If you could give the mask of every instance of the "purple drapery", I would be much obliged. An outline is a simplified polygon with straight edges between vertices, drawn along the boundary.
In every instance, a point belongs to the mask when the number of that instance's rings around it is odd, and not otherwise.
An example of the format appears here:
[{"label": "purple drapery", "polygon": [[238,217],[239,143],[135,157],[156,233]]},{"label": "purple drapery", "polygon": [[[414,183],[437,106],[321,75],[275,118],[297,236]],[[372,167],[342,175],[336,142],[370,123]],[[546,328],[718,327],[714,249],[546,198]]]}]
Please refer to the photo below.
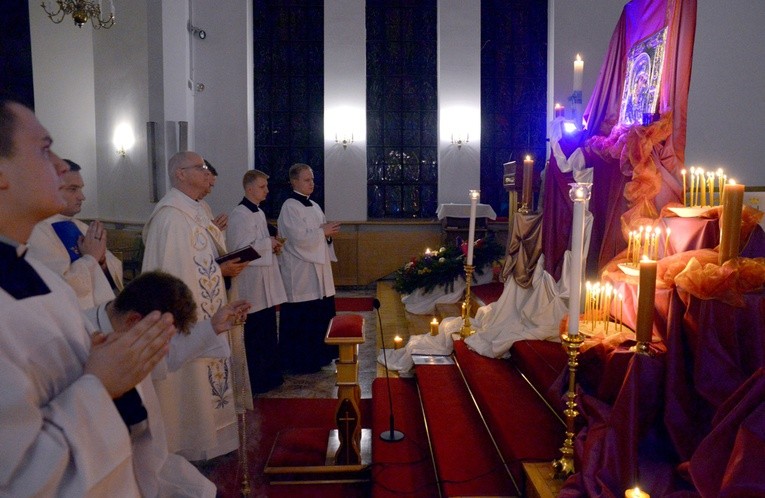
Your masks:
[{"label": "purple drapery", "polygon": [[[609,157],[592,138],[599,136],[607,136],[612,132],[627,133],[624,129],[613,129],[618,120],[628,53],[633,44],[668,26],[664,65],[659,97],[659,112],[663,115],[672,113],[672,134],[660,145],[653,146],[652,160],[656,168],[650,173],[660,175],[662,187],[659,193],[646,198],[632,199],[632,207],[647,202],[657,211],[669,201],[680,201],[682,187],[679,173],[684,157],[687,106],[696,18],[696,0],[632,0],[625,7],[613,33],[605,59],[584,115],[587,124],[583,144],[587,165],[594,167],[593,190],[590,207],[594,217],[588,260],[588,272],[594,273],[626,247],[620,221],[628,205],[623,195],[625,185],[632,179],[632,170],[627,151],[618,158]],[[552,157],[545,178],[545,207],[543,215],[543,248],[545,256],[545,268],[556,280],[560,278],[561,263],[570,235],[570,219],[559,216],[571,208],[561,208],[559,204],[571,204],[567,191],[562,196],[561,185],[570,182],[571,173],[561,173]]]}]

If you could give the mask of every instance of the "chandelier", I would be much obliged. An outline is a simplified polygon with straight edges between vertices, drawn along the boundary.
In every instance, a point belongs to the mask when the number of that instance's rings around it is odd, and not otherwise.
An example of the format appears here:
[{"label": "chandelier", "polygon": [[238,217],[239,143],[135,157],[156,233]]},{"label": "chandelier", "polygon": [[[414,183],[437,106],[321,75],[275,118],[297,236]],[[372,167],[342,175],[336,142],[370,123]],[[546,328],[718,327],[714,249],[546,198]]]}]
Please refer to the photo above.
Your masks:
[{"label": "chandelier", "polygon": [[53,22],[57,24],[62,22],[67,15],[71,15],[74,22],[80,28],[90,20],[95,29],[103,28],[107,29],[113,26],[115,22],[113,1],[110,1],[110,10],[106,19],[102,18],[101,4],[101,0],[44,0],[41,5],[48,16]]}]

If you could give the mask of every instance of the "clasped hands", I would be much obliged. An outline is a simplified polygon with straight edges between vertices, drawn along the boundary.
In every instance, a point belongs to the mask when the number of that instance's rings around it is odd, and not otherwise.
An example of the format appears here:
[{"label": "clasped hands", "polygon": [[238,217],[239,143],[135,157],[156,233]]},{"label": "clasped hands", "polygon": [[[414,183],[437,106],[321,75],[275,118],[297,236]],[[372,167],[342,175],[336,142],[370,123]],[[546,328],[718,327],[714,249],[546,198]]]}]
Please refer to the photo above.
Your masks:
[{"label": "clasped hands", "polygon": [[77,243],[79,252],[82,256],[89,255],[95,259],[101,266],[105,265],[106,259],[106,229],[100,221],[97,220],[90,223],[85,234],[79,237]]}]

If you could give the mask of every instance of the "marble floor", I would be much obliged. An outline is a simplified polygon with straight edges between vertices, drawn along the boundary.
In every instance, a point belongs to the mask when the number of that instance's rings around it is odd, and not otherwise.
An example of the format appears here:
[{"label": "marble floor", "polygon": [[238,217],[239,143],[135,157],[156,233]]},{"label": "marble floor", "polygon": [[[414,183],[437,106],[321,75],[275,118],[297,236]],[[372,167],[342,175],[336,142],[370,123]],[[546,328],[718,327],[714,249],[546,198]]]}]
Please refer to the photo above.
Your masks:
[{"label": "marble floor", "polygon": [[[299,375],[285,375],[283,385],[259,396],[271,398],[335,398],[337,394],[335,371],[331,365],[316,373]],[[364,333],[365,341],[359,347],[359,380],[362,398],[371,398],[371,383],[377,375],[377,368],[376,364],[378,321],[376,313],[372,312],[350,312],[361,315],[364,319]],[[376,297],[377,289],[376,285],[366,287],[338,289],[336,297]]]}]

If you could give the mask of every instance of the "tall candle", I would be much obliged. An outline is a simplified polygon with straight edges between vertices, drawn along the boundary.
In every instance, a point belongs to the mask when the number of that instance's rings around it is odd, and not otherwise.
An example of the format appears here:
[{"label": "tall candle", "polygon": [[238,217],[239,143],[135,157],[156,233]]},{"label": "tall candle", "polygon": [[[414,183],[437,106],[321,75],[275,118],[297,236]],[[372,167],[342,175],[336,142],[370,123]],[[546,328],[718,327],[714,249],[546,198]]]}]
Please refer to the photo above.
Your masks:
[{"label": "tall candle", "polygon": [[473,257],[475,237],[476,209],[478,199],[480,195],[480,190],[471,190],[469,195],[471,204],[470,211],[468,242],[467,265],[473,265]]},{"label": "tall candle", "polygon": [[732,258],[738,257],[739,251],[739,243],[742,218],[743,198],[745,186],[741,184],[737,184],[732,180],[724,186],[724,195],[722,215],[719,256],[719,265]]},{"label": "tall candle", "polygon": [[574,93],[582,91],[583,69],[583,61],[580,55],[581,54],[577,54],[574,63],[573,88]]},{"label": "tall candle", "polygon": [[533,201],[532,188],[533,170],[534,162],[528,154],[523,161],[523,177],[522,200],[522,205],[532,211],[533,211]]},{"label": "tall candle", "polygon": [[699,168],[697,171],[699,173],[700,191],[700,201],[699,206],[703,206],[707,205],[706,202],[706,186],[705,179],[704,174],[705,176],[704,170]]},{"label": "tall candle", "polygon": [[655,290],[657,271],[657,262],[652,260],[644,259],[639,264],[638,308],[637,313],[636,338],[638,342],[650,342],[652,338],[652,334],[655,304]]},{"label": "tall candle", "polygon": [[573,203],[572,244],[572,262],[570,271],[569,292],[569,309],[568,336],[576,336],[579,332],[579,323],[581,292],[581,282],[583,267],[583,255],[585,220],[585,203],[589,200],[591,183],[570,183],[569,195]]},{"label": "tall candle", "polygon": [[683,205],[686,206],[688,205],[686,201],[686,170],[682,168],[681,172],[683,184]]},{"label": "tall candle", "polygon": [[555,103],[554,108],[554,118],[557,118],[564,117],[565,109],[565,107],[559,103]]}]

